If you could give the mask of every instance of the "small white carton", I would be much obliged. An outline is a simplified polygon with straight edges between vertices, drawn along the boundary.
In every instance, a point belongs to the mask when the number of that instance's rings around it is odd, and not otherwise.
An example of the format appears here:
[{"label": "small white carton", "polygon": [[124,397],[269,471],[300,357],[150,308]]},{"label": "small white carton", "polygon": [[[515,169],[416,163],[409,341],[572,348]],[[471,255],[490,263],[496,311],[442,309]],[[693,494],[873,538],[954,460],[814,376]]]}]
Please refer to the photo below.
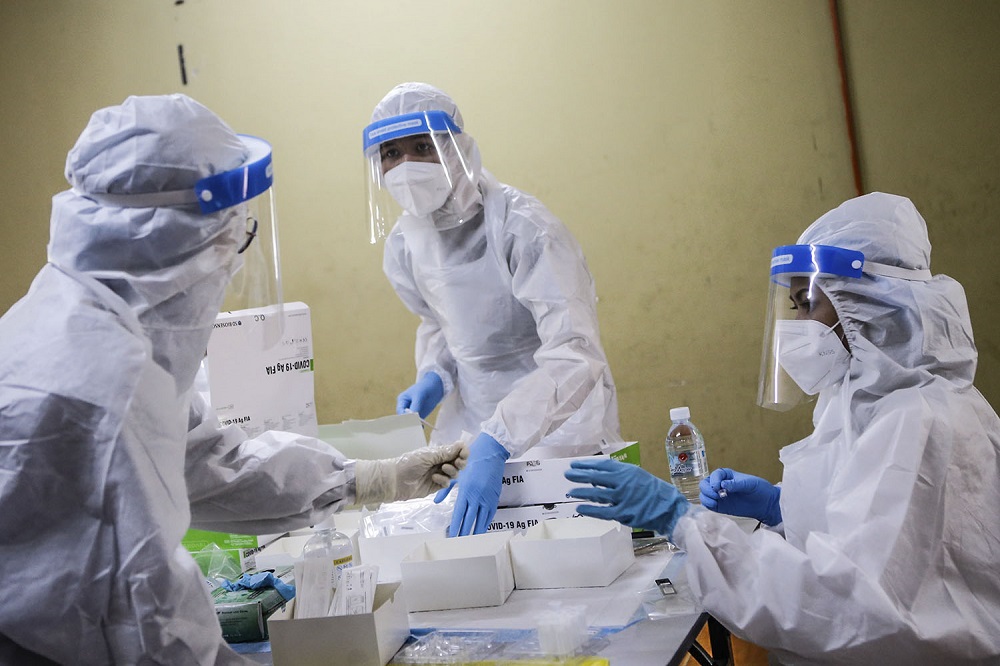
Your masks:
[{"label": "small white carton", "polygon": [[541,459],[524,459],[505,462],[499,503],[499,507],[515,507],[528,505],[558,503],[569,501],[565,494],[572,488],[579,485],[566,479],[564,473],[573,461],[594,456]]},{"label": "small white carton", "polygon": [[579,587],[601,587],[610,584],[634,562],[631,530],[617,522],[582,517],[547,520],[513,536],[509,544],[516,587],[520,589],[533,589]]},{"label": "small white carton", "polygon": [[310,312],[306,303],[292,302],[283,305],[283,324],[278,338],[277,329],[269,325],[275,311],[270,307],[219,313],[209,340],[205,363],[208,373],[211,406],[215,409],[221,425],[238,424],[251,438],[269,430],[287,431],[314,437],[318,434],[314,392],[314,366]]},{"label": "small white carton", "polygon": [[522,531],[535,525],[544,520],[579,517],[575,508],[582,502],[578,501],[498,508],[489,526],[489,531],[510,530],[517,530]]},{"label": "small white carton", "polygon": [[301,619],[290,619],[286,616],[272,616],[268,621],[273,666],[383,666],[389,662],[410,634],[406,603],[397,583],[377,585],[373,612],[364,614]]},{"label": "small white carton", "polygon": [[[539,504],[565,503],[572,500],[565,495],[569,490],[580,485],[565,479],[564,472],[569,469],[572,462],[578,460],[592,459],[597,456],[580,456],[564,458],[534,458],[524,457],[507,461],[504,466],[499,507],[514,507]],[[599,455],[638,464],[638,446],[636,442],[618,443],[618,448]],[[526,456],[532,455],[530,449]]]},{"label": "small white carton", "polygon": [[509,552],[508,543],[515,532],[494,532],[482,534],[424,542],[403,559],[400,564],[402,582],[406,590],[411,611],[454,609],[502,605],[514,589],[514,581]]},{"label": "small white carton", "polygon": [[415,532],[411,533],[369,537],[359,533],[358,538],[358,550],[360,562],[364,564],[373,564],[379,567],[378,577],[380,582],[397,581],[401,580],[401,574],[400,563],[407,555],[425,543],[436,540],[443,540],[448,537],[445,532]]}]

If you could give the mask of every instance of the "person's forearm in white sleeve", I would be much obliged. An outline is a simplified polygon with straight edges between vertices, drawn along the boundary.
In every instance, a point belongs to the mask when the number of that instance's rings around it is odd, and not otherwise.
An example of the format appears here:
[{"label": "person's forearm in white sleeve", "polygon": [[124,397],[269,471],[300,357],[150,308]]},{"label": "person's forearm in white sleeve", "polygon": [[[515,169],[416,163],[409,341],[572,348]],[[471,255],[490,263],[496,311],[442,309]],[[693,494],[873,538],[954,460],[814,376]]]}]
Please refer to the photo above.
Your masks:
[{"label": "person's forearm in white sleeve", "polygon": [[220,427],[215,412],[197,394],[192,401],[185,468],[191,512],[191,527],[221,531],[252,534],[281,532],[310,526],[345,505],[353,503],[355,494],[355,463],[321,440],[293,433],[270,431],[249,439],[239,426]]}]

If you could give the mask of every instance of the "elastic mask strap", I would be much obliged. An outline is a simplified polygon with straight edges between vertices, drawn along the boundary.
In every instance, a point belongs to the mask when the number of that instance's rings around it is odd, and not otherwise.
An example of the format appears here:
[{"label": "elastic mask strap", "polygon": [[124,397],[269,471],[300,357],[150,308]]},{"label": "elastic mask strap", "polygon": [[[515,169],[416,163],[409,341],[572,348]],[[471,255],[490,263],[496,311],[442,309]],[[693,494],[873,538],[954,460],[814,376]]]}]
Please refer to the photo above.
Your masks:
[{"label": "elastic mask strap", "polygon": [[878,263],[865,260],[862,271],[865,273],[887,277],[915,281],[927,281],[932,279],[932,275],[929,269],[910,269]]},{"label": "elastic mask strap", "polygon": [[[830,327],[830,334],[836,336],[842,345],[847,341],[846,330],[842,322],[838,317],[837,323]],[[849,344],[845,345],[849,355],[854,356],[851,352]],[[839,327],[841,329],[839,334],[836,330]]]},{"label": "elastic mask strap", "polygon": [[132,194],[90,193],[82,191],[76,188],[72,188],[74,193],[80,196],[91,199],[104,206],[122,208],[155,208],[184,205],[197,203],[198,199],[194,189]]}]

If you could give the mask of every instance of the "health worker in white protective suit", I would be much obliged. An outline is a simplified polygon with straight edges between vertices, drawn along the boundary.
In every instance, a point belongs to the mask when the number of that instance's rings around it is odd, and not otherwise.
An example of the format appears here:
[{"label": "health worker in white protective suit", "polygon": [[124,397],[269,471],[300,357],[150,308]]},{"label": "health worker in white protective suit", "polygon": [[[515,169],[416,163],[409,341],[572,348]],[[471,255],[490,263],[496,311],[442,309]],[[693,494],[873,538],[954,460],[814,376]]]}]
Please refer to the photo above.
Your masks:
[{"label": "health worker in white protective suit", "polygon": [[771,295],[759,403],[785,410],[806,394],[818,394],[812,435],[780,450],[784,470],[780,487],[754,476],[719,468],[701,483],[701,504],[714,511],[757,519],[769,527],[748,534],[735,523],[711,511],[691,507],[673,486],[635,467],[617,463],[575,464],[566,477],[593,486],[576,488],[569,495],[600,504],[579,506],[580,513],[656,529],[687,551],[686,572],[698,603],[736,634],[770,650],[771,657],[783,664],[999,664],[1000,652],[1000,418],[973,385],[977,356],[964,290],[956,280],[930,272],[930,249],[925,222],[909,199],[881,192],[852,199],[818,219],[794,245],[776,248],[771,261]]},{"label": "health worker in white protective suit", "polygon": [[377,105],[362,136],[368,179],[372,243],[395,223],[385,240],[384,271],[402,302],[420,318],[415,347],[417,382],[398,395],[397,412],[415,411],[425,418],[442,402],[430,441],[445,445],[472,436],[468,465],[458,479],[450,536],[485,533],[498,505],[504,464],[509,457],[567,457],[601,452],[604,444],[621,442],[616,392],[599,334],[594,283],[581,249],[566,227],[536,199],[498,181],[482,167],[480,153],[454,101],[442,91],[421,82],[396,85]]},{"label": "health worker in white protective suit", "polygon": [[0,578],[18,589],[0,605],[0,664],[247,664],[225,644],[202,573],[180,542],[189,526],[254,534],[283,531],[313,525],[345,504],[425,496],[446,484],[459,450],[434,447],[383,461],[350,461],[320,440],[273,432],[249,441],[236,426],[221,430],[213,411],[190,390],[230,278],[241,266],[245,249],[272,219],[273,206],[259,205],[271,188],[271,150],[266,141],[236,134],[210,110],[182,95],[128,98],[122,105],[96,111],[68,156],[65,172],[72,188],[53,197],[48,260],[25,295],[0,320]]}]

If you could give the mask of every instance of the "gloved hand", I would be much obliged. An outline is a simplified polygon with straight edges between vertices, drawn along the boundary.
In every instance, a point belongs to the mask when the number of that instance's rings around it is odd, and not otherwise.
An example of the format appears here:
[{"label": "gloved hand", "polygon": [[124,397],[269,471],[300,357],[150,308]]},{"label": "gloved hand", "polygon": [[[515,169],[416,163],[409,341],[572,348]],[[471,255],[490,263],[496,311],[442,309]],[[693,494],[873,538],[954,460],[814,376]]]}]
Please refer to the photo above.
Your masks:
[{"label": "gloved hand", "polygon": [[447,446],[423,447],[406,453],[396,458],[373,460],[355,460],[356,503],[363,504],[386,502],[423,497],[447,485],[465,465],[469,451],[460,443]]},{"label": "gloved hand", "polygon": [[[467,465],[457,479],[458,493],[449,531],[449,537],[462,536],[485,533],[496,512],[501,492],[504,464],[511,454],[493,438],[485,433],[480,433],[469,448],[469,456]],[[445,499],[456,483],[452,484],[437,493],[434,501],[439,503]]]},{"label": "gloved hand", "polygon": [[689,510],[690,504],[677,488],[637,466],[602,457],[596,457],[571,462],[571,468],[563,474],[569,481],[590,484],[594,487],[579,487],[571,489],[567,496],[607,506],[583,504],[577,506],[577,512],[582,515],[609,520],[615,520],[629,526],[653,530],[670,538],[678,520]]},{"label": "gloved hand", "polygon": [[229,591],[234,591],[246,589],[260,589],[273,587],[286,601],[292,599],[295,595],[295,587],[283,581],[271,572],[262,572],[248,573],[242,573],[239,579],[234,581],[224,580],[219,585]]},{"label": "gloved hand", "polygon": [[402,414],[408,411],[417,412],[422,419],[426,418],[440,402],[444,396],[444,386],[441,378],[436,372],[427,372],[417,382],[401,393],[397,398],[396,414]]},{"label": "gloved hand", "polygon": [[[762,478],[734,471],[727,468],[719,468],[712,472],[710,476],[702,480],[699,485],[701,505],[716,512],[730,515],[754,518],[771,527],[782,522],[780,507],[780,487],[771,484]],[[720,494],[720,489],[725,491],[725,497]]]}]

